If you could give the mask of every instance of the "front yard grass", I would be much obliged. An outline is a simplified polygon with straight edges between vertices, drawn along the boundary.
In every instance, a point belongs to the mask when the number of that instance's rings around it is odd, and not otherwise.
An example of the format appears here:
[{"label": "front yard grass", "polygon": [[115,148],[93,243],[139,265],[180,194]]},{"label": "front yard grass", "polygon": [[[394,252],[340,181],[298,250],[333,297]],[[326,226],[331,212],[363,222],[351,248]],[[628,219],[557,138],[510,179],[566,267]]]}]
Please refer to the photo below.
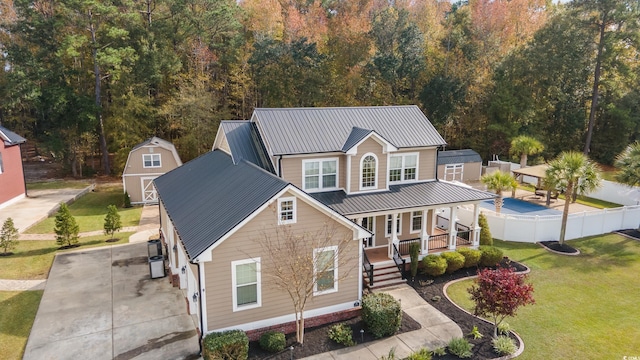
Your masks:
[{"label": "front yard grass", "polygon": [[82,189],[90,185],[90,182],[85,180],[57,180],[53,181],[47,181],[26,183],[27,191],[32,190],[41,190],[62,189],[66,188],[77,189]]},{"label": "front yard grass", "polygon": [[[75,218],[78,223],[81,232],[103,230],[104,218],[107,212],[107,206],[113,204],[117,206],[120,214],[123,227],[138,225],[143,207],[123,208],[123,191],[122,184],[98,184],[94,191],[88,193],[80,198],[69,206],[71,213]],[[29,228],[25,233],[29,234],[54,233],[55,215],[54,215]]]},{"label": "front yard grass", "polygon": [[3,359],[21,359],[39,306],[43,291],[34,291],[10,292],[0,291],[0,354]]},{"label": "front yard grass", "polygon": [[110,243],[104,242],[111,237],[103,235],[87,237],[80,237],[79,241],[80,247],[64,250],[58,250],[59,247],[54,240],[46,241],[39,241],[25,240],[19,241],[17,248],[13,250],[13,255],[0,257],[0,277],[4,279],[25,280],[46,279],[53,261],[54,256],[56,252],[79,250],[94,247],[109,245],[128,243],[129,236],[133,235],[132,231],[131,232],[116,233],[114,237],[120,240]]},{"label": "front yard grass", "polygon": [[[569,241],[572,246],[580,249],[581,255],[573,257],[554,254],[546,251],[537,245],[496,241],[496,246],[504,250],[505,255],[528,266],[531,270],[529,277],[534,286],[535,305],[522,308],[516,317],[505,320],[521,335],[525,343],[525,352],[517,359],[621,359],[625,356],[639,356],[640,337],[629,335],[637,333],[640,322],[640,314],[637,310],[638,296],[640,292],[640,282],[637,275],[640,271],[640,241],[612,234]],[[466,290],[473,280],[467,280],[448,287],[448,294],[456,303],[469,310],[474,307]]]}]

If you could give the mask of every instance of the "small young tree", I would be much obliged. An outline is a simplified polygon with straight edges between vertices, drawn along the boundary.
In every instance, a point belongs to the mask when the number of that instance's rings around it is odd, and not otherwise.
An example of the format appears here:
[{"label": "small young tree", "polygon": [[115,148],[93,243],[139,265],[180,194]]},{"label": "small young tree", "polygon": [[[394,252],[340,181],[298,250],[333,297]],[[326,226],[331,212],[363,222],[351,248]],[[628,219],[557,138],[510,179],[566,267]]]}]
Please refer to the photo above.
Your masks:
[{"label": "small young tree", "polygon": [[328,291],[341,281],[348,277],[353,269],[354,262],[357,257],[356,243],[352,237],[352,232],[340,233],[336,227],[325,224],[316,231],[298,232],[288,226],[278,226],[273,231],[265,232],[262,238],[256,241],[261,249],[262,259],[262,274],[267,277],[270,285],[286,293],[289,297],[295,313],[296,323],[296,341],[302,344],[304,340],[304,314],[307,303],[317,292]]},{"label": "small young tree", "polygon": [[131,208],[132,206],[129,194],[125,190],[123,197],[123,203],[124,208]]},{"label": "small young tree", "polygon": [[478,219],[478,224],[481,229],[480,236],[480,245],[485,245],[492,246],[493,244],[493,240],[486,217],[483,213],[480,213]]},{"label": "small young tree", "polygon": [[78,243],[79,226],[74,218],[69,211],[68,207],[65,203],[61,203],[58,211],[55,217],[55,224],[54,231],[56,235],[56,241],[59,246],[69,246]]},{"label": "small young tree", "polygon": [[486,269],[478,271],[478,276],[473,286],[467,290],[471,295],[471,299],[475,302],[474,315],[490,317],[493,321],[495,325],[494,330],[494,338],[497,338],[497,329],[501,322],[508,316],[515,316],[518,309],[522,306],[535,303],[533,296],[533,286],[525,282],[526,275],[516,274],[512,268],[502,268],[500,267],[494,270]]},{"label": "small young tree", "polygon": [[113,241],[114,233],[122,229],[121,219],[116,206],[114,205],[109,205],[107,208],[107,213],[104,220],[104,234],[110,236]]},{"label": "small young tree", "polygon": [[3,248],[3,255],[10,255],[9,251],[14,249],[17,245],[18,241],[18,230],[15,226],[13,220],[9,216],[5,221],[0,232],[0,247]]}]

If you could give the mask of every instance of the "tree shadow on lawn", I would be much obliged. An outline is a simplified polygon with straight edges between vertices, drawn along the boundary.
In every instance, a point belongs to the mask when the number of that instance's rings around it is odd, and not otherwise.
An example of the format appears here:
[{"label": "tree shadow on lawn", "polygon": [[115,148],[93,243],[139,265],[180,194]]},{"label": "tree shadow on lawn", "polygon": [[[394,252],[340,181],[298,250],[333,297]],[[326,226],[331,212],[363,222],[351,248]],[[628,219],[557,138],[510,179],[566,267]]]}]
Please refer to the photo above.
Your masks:
[{"label": "tree shadow on lawn", "polygon": [[59,249],[55,246],[57,245],[52,245],[52,246],[44,248],[28,250],[26,251],[16,251],[10,256],[5,257],[9,259],[12,258],[20,258],[38,256],[44,255],[55,252]]},{"label": "tree shadow on lawn", "polygon": [[[37,312],[39,302],[42,295],[43,291],[22,291],[0,302],[0,309],[4,309],[2,325],[0,327],[0,332],[13,337],[19,337],[28,338],[33,323],[33,319],[28,319],[24,317],[28,315],[35,317],[35,312]],[[35,306],[32,313],[30,312],[26,314],[19,310],[24,309],[26,305]]]}]

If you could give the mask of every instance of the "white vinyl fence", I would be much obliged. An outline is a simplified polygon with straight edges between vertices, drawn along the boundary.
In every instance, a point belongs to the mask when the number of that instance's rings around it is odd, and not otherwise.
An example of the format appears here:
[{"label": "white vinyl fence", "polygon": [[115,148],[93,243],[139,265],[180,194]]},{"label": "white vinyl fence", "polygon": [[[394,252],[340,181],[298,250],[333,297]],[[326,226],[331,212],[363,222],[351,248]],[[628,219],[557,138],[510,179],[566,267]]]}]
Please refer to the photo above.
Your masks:
[{"label": "white vinyl fence", "polygon": [[[558,240],[560,232],[562,215],[536,216],[497,214],[491,211],[483,211],[487,219],[492,236],[497,239],[509,241],[533,243],[543,241]],[[572,214],[568,215],[565,239],[570,240],[588,236],[599,235],[623,229],[639,228],[640,224],[640,205],[634,205],[617,208],[598,210]],[[457,213],[460,223],[469,224],[473,221],[473,209],[461,207]]]},{"label": "white vinyl fence", "polygon": [[636,187],[632,187],[620,184],[620,183],[603,180],[600,188],[593,192],[586,195],[586,196],[597,199],[611,202],[623,205],[640,205],[640,188]]}]

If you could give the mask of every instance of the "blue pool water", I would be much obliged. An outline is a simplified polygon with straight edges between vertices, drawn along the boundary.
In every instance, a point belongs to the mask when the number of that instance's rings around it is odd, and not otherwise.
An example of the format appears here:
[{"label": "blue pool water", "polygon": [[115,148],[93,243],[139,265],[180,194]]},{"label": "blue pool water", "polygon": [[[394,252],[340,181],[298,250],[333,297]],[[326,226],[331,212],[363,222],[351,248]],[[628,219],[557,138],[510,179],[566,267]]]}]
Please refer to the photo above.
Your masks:
[{"label": "blue pool water", "polygon": [[[561,214],[561,211],[547,208],[543,206],[521,200],[508,197],[505,197],[502,209],[501,208],[501,213],[506,214],[525,215],[529,215],[533,216],[538,215],[542,216],[545,215],[554,215]],[[495,211],[494,200],[486,200],[480,203],[481,207],[486,209]]]}]

